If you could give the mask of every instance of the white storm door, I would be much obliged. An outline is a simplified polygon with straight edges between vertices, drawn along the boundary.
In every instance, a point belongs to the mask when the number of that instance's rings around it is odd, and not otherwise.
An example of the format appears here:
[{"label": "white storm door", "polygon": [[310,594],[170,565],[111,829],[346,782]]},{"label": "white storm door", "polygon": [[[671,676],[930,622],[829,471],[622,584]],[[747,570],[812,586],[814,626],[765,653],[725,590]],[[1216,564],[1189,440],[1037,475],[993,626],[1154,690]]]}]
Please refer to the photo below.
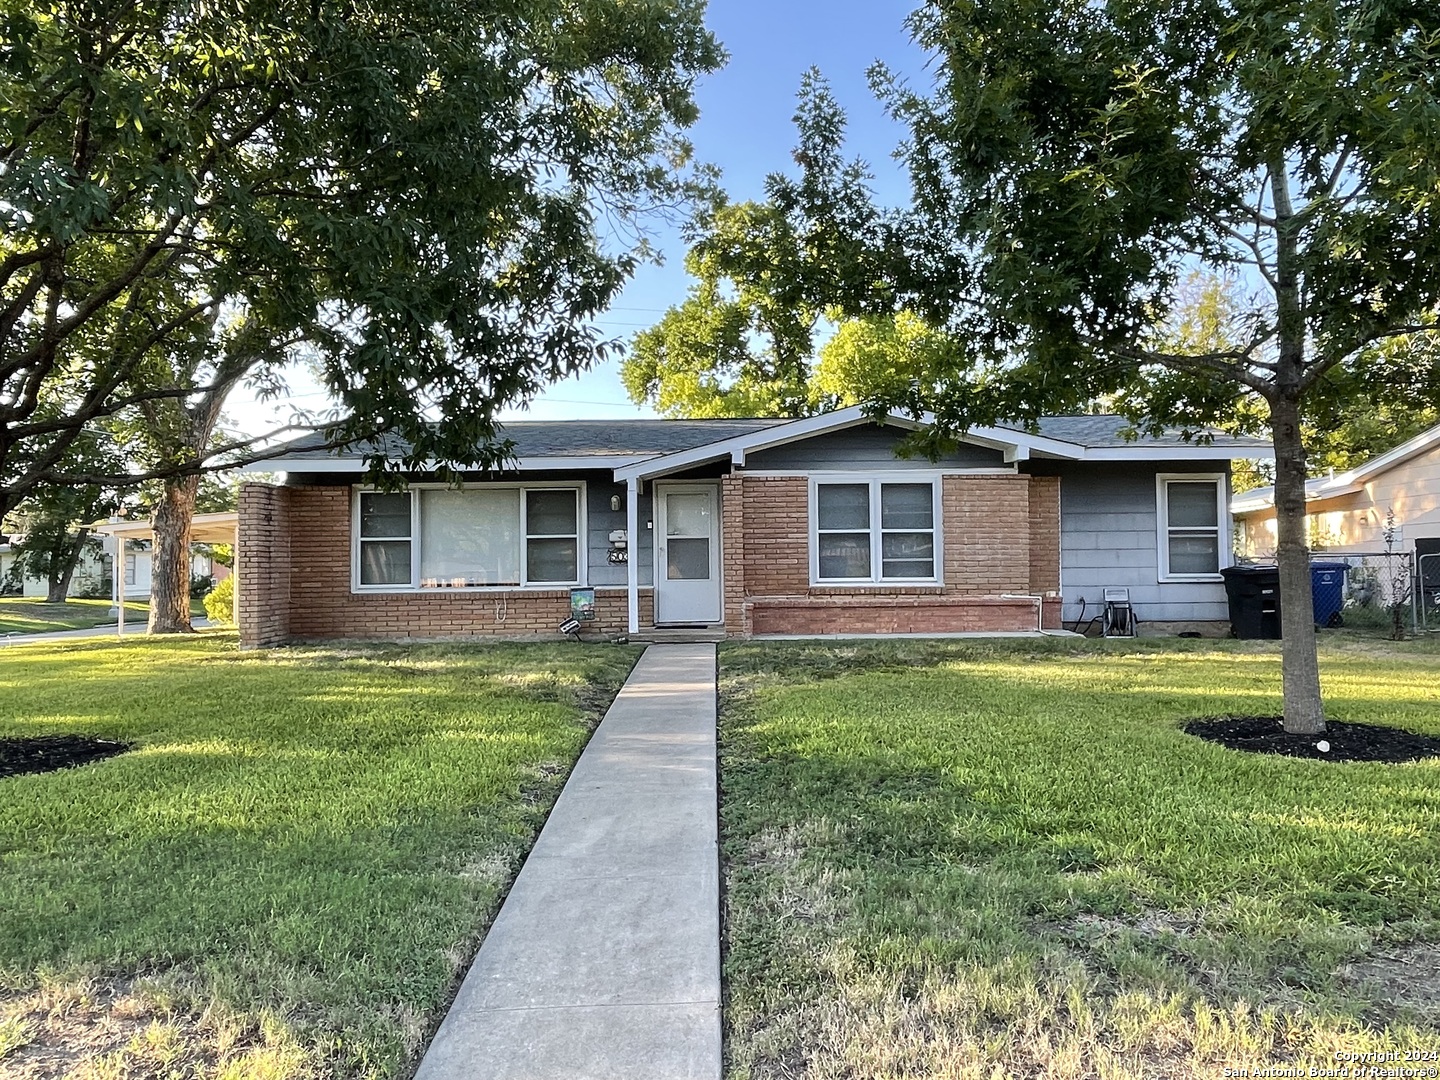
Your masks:
[{"label": "white storm door", "polygon": [[657,624],[721,622],[721,586],[719,541],[718,488],[714,485],[657,485],[655,489],[656,513],[655,620]]}]

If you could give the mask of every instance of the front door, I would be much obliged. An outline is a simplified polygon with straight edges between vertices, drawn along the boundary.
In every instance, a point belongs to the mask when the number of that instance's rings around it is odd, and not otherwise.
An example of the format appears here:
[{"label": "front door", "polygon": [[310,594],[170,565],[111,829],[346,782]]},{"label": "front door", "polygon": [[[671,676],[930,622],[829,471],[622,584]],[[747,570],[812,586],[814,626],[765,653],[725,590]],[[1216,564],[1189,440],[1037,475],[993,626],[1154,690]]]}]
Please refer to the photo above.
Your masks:
[{"label": "front door", "polygon": [[718,509],[718,487],[712,484],[660,484],[655,485],[656,515],[655,618],[656,624],[712,624],[722,621]]}]

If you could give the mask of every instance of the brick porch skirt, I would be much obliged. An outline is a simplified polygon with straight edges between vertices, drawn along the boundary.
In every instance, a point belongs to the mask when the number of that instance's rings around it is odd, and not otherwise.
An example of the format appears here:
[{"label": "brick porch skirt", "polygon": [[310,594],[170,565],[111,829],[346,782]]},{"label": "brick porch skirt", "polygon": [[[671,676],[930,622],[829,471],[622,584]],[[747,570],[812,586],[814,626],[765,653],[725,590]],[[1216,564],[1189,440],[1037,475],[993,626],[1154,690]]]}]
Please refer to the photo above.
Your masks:
[{"label": "brick porch skirt", "polygon": [[[750,632],[755,635],[785,634],[810,635],[855,633],[876,634],[924,634],[970,632],[1019,632],[1036,630],[1036,604],[1031,600],[973,596],[843,596],[749,598],[746,603]],[[1051,630],[1060,627],[1060,604],[1058,599],[1044,602],[1044,626]]]}]

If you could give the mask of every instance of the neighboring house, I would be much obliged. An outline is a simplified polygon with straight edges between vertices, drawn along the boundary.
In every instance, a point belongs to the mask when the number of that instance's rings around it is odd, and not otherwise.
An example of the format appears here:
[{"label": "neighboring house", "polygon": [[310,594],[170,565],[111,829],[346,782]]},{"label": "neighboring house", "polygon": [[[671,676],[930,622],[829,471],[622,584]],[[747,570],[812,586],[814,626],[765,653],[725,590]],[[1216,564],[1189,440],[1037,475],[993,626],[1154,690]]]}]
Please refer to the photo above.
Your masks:
[{"label": "neighboring house", "polygon": [[[1440,425],[1355,468],[1307,482],[1307,533],[1311,548],[1375,553],[1385,550],[1385,530],[1391,514],[1400,534],[1395,549],[1423,555],[1440,554]],[[1247,558],[1273,557],[1276,547],[1274,492],[1270,487],[1244,492],[1233,499],[1230,507],[1237,524],[1237,548]]]},{"label": "neighboring house", "polygon": [[[83,596],[104,597],[112,595],[111,568],[114,560],[115,538],[96,536],[103,549],[101,554],[88,550],[82,553],[71,579],[67,595],[71,597]],[[151,555],[149,541],[126,540],[123,567],[125,594],[128,600],[145,600],[150,596],[150,571]],[[48,593],[48,584],[44,579],[26,576],[16,585],[11,584],[10,571],[17,557],[8,543],[0,546],[0,589],[9,589],[13,594],[28,597],[45,597]],[[217,582],[229,577],[229,569],[206,553],[197,550],[192,556],[192,574],[197,577],[210,577]]]},{"label": "neighboring house", "polygon": [[[67,596],[105,596],[109,582],[109,556],[94,553],[88,547],[80,556],[69,584]],[[14,543],[0,544],[0,594],[18,595],[44,599],[48,594],[48,581],[26,575],[17,582],[12,576],[12,570],[19,556],[13,549]]]},{"label": "neighboring house", "polygon": [[246,483],[240,497],[238,604],[243,645],[347,638],[405,638],[552,633],[594,589],[592,632],[642,634],[664,627],[705,628],[728,636],[1031,630],[1075,619],[1083,597],[1094,614],[1105,587],[1127,586],[1141,618],[1150,623],[1222,622],[1228,615],[1220,569],[1231,562],[1230,458],[1269,456],[1268,443],[1217,435],[1204,446],[1175,437],[1128,439],[1125,420],[1108,416],[1051,417],[1034,434],[1015,426],[976,429],[940,461],[898,457],[895,449],[915,424],[897,418],[878,426],[856,408],[800,420],[647,420],[519,422],[503,426],[516,458],[505,473],[474,475],[456,489],[422,470],[400,491],[376,491],[364,483],[363,450],[335,453],[295,443],[251,469],[285,474],[280,485]]},{"label": "neighboring house", "polygon": [[[126,600],[144,600],[150,597],[152,572],[152,547],[151,528],[147,521],[112,520],[95,526],[103,547],[107,564],[115,558],[117,544],[123,544],[122,579]],[[235,512],[196,514],[192,521],[191,577],[211,578],[216,584],[230,575],[230,569],[197,545],[212,543],[233,543],[236,518]]]}]

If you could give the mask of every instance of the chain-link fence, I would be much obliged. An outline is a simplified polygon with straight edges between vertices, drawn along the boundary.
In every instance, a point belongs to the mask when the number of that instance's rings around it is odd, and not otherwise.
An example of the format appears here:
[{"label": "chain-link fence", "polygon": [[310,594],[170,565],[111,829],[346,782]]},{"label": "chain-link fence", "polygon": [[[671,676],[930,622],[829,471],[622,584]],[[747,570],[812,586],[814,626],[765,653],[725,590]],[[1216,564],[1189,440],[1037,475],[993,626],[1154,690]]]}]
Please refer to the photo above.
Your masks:
[{"label": "chain-link fence", "polygon": [[1423,590],[1416,587],[1416,561],[1413,553],[1406,551],[1374,552],[1367,553],[1325,551],[1314,553],[1311,561],[1317,625],[1413,633],[1422,626],[1419,595]]}]

